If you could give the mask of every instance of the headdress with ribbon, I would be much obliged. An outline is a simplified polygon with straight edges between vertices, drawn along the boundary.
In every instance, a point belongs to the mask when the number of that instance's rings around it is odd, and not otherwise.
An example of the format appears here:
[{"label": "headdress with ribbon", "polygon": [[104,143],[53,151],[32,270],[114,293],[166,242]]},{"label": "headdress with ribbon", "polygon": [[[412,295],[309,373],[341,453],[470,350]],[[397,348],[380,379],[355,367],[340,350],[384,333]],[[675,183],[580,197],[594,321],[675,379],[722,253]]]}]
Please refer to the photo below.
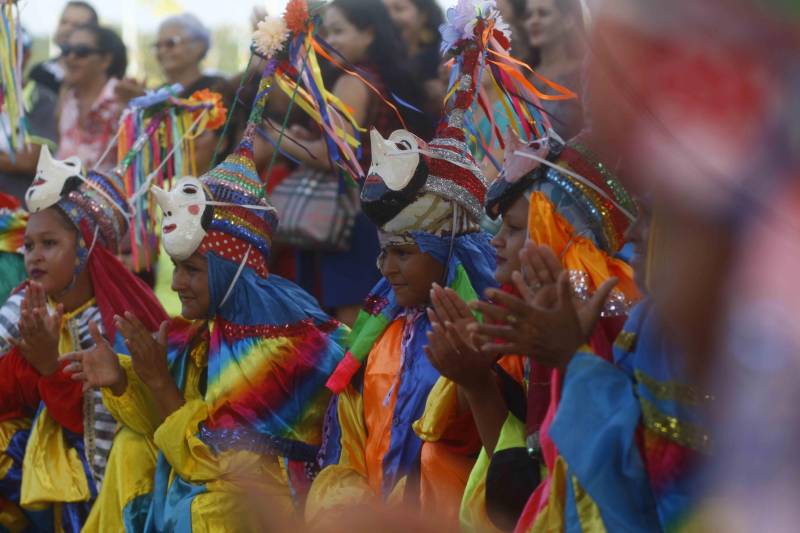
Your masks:
[{"label": "headdress with ribbon", "polygon": [[636,215],[637,209],[631,197],[609,168],[599,160],[588,146],[589,136],[581,135],[565,144],[552,130],[549,137],[529,142],[513,139],[507,146],[503,169],[488,190],[485,209],[490,218],[497,219],[524,193],[529,199],[529,238],[538,244],[550,246],[561,259],[564,266],[574,272],[573,286],[585,297],[612,275],[618,277],[620,282],[608,304],[624,315],[631,302],[639,298],[630,267],[623,261],[615,257],[624,243],[624,234]]},{"label": "headdress with ribbon", "polygon": [[[88,237],[86,241],[90,247],[96,243],[116,254],[120,240],[127,229],[127,218],[131,211],[120,179],[114,174],[109,175],[93,171],[84,177],[81,161],[75,156],[62,161],[53,158],[48,147],[44,145],[41,149],[35,177],[25,194],[25,201],[29,212],[35,213],[53,206],[58,206],[81,232]],[[79,251],[77,271],[82,269],[88,256],[89,248]]]},{"label": "headdress with ribbon", "polygon": [[[321,438],[321,421],[329,398],[319,392],[344,354],[342,346],[346,328],[325,314],[311,296],[292,283],[268,272],[268,263],[273,233],[278,221],[277,214],[267,200],[253,160],[253,142],[264,108],[277,62],[270,57],[264,70],[243,137],[236,149],[222,162],[200,178],[186,177],[178,179],[169,193],[155,186],[151,189],[163,211],[162,232],[165,249],[174,258],[182,260],[199,251],[207,258],[210,299],[209,317],[214,319],[208,354],[208,383],[205,399],[210,411],[200,430],[200,438],[215,450],[242,449],[285,456],[291,460],[314,461]],[[279,37],[269,51],[275,54],[283,41]]]},{"label": "headdress with ribbon", "polygon": [[[585,133],[566,143],[551,129],[548,117],[540,112],[537,99],[561,99],[575,97],[570,91],[548,81],[529,69],[535,75],[559,93],[555,95],[543,94],[525,80],[519,67],[528,68],[507,54],[507,42],[492,37],[487,64],[491,67],[493,87],[497,90],[505,108],[516,110],[505,140],[494,130],[505,149],[503,163],[498,177],[488,189],[484,208],[489,218],[496,219],[524,194],[530,198],[529,235],[536,243],[550,245],[561,257],[565,267],[575,271],[574,285],[586,295],[613,274],[620,278],[619,291],[615,292],[618,310],[628,309],[621,302],[639,297],[628,266],[613,257],[621,248],[626,229],[636,215],[636,208],[630,196],[608,167],[597,158],[588,147],[589,137]],[[482,105],[487,114],[489,107]]]},{"label": "headdress with ribbon", "polygon": [[277,212],[268,202],[253,159],[253,144],[256,129],[260,123],[270,85],[270,71],[275,67],[272,62],[265,71],[242,139],[236,149],[223,161],[200,178],[186,176],[176,180],[171,191],[167,192],[155,185],[150,188],[163,212],[162,234],[165,250],[175,259],[184,260],[197,251],[204,253],[210,251],[236,263],[243,262],[264,278],[268,275],[268,262],[272,237],[277,221]]},{"label": "headdress with ribbon", "polygon": [[105,333],[108,338],[115,339],[114,315],[132,311],[150,330],[155,331],[167,316],[162,307],[149,288],[138,278],[125,268],[116,256],[120,241],[127,230],[130,210],[120,178],[114,173],[109,175],[93,171],[83,177],[81,161],[75,157],[64,160],[57,160],[52,157],[47,146],[42,146],[35,179],[25,195],[27,207],[31,214],[53,207],[62,211],[78,231],[78,244],[74,277],[88,267],[96,301],[101,313]]},{"label": "headdress with ribbon", "polygon": [[[389,222],[418,198],[430,192],[453,202],[476,221],[481,217],[486,187],[484,176],[467,148],[469,139],[479,134],[472,123],[474,109],[479,106],[490,120],[492,132],[501,146],[505,146],[501,133],[496,126],[487,94],[479,81],[485,76],[491,81],[490,90],[496,91],[513,133],[524,140],[542,138],[549,127],[549,121],[540,111],[539,99],[566,99],[576,97],[570,90],[545,80],[556,94],[545,94],[525,79],[520,67],[525,65],[509,54],[509,31],[492,1],[476,3],[471,0],[462,0],[447,12],[447,22],[442,25],[442,53],[455,53],[443,116],[433,140],[426,144],[405,130],[396,131],[386,140],[375,131],[371,132],[373,156],[372,166],[362,196],[364,211],[379,226],[387,225],[387,231],[393,231]],[[492,143],[492,139],[479,138],[482,144]]]},{"label": "headdress with ribbon", "polygon": [[[341,169],[350,180],[363,178],[364,173],[359,162],[361,151],[360,133],[367,131],[358,124],[347,105],[325,87],[319,62],[318,53],[338,68],[361,79],[378,95],[377,90],[318,35],[317,18],[310,13],[306,0],[289,0],[283,17],[268,17],[259,23],[254,37],[253,52],[263,58],[269,58],[275,62],[273,74],[276,84],[290,99],[292,106],[297,105],[317,124],[326,142],[328,156],[333,167]],[[284,123],[279,133],[278,150],[281,142],[286,136]]]},{"label": "headdress with ribbon", "polygon": [[[487,81],[477,85],[473,106],[469,111],[464,122],[468,142],[486,156],[499,171],[502,161],[498,162],[491,156],[491,148],[495,143],[502,149],[506,148],[507,132],[500,129],[499,123],[506,123],[513,137],[528,140],[544,138],[551,127],[549,119],[540,101],[554,101],[576,99],[577,95],[572,91],[542,76],[524,62],[512,56],[510,48],[510,30],[493,7],[493,2],[475,2],[471,0],[460,0],[457,5],[447,10],[447,21],[442,28],[443,38],[441,48],[445,51],[456,48],[458,41],[471,31],[476,31],[475,25],[468,22],[476,10],[482,12],[489,23],[485,24],[481,37],[485,55],[477,66],[455,58],[450,73],[451,91],[456,91],[456,86],[451,82],[463,75],[465,68],[480,69],[478,73],[472,72],[473,78]],[[487,118],[489,127],[487,131],[482,132],[475,122],[479,110]],[[526,78],[526,74],[539,79],[548,90],[544,92]]]},{"label": "headdress with ribbon", "polygon": [[117,134],[110,144],[109,151],[116,141],[118,165],[112,171],[120,176],[133,211],[130,222],[131,230],[129,236],[134,264],[137,271],[149,269],[158,253],[158,237],[155,228],[155,203],[152,196],[146,194],[151,184],[162,186],[176,177],[195,173],[194,139],[206,131],[219,129],[225,122],[226,111],[221,94],[206,89],[197,91],[187,98],[179,98],[182,88],[180,83],[148,93],[131,101],[123,113]]},{"label": "headdress with ribbon", "polygon": [[[488,234],[481,232],[478,225],[486,192],[486,180],[466,146],[465,118],[473,102],[480,79],[490,37],[506,39],[503,24],[493,2],[484,2],[479,6],[462,0],[458,17],[451,11],[448,16],[449,22],[441,28],[446,44],[442,51],[456,50],[458,74],[454,77],[435,137],[430,143],[425,143],[406,130],[396,130],[386,140],[372,130],[372,162],[361,196],[363,212],[379,227],[383,247],[412,242],[446,266],[444,284],[455,289],[465,301],[475,300],[487,287],[494,286],[495,253],[489,242]],[[402,310],[397,304],[393,290],[386,279],[382,279],[370,293],[351,333],[351,349],[326,385],[336,392],[343,390],[361,366],[377,338]],[[423,313],[416,326],[422,331],[430,326]]]},{"label": "headdress with ribbon", "polygon": [[459,42],[459,63],[463,65],[462,74],[455,79],[434,139],[428,144],[406,130],[396,130],[385,140],[375,129],[371,131],[372,163],[361,195],[363,211],[375,224],[389,232],[396,233],[412,228],[433,233],[442,231],[459,232],[468,231],[467,227],[448,227],[441,220],[415,217],[413,205],[429,194],[443,198],[449,206],[457,207],[470,219],[476,221],[480,218],[486,187],[486,179],[467,148],[464,127],[464,118],[473,101],[476,88],[476,76],[480,75],[479,66],[485,53],[480,40],[481,31],[486,19],[479,19],[474,35]]},{"label": "headdress with ribbon", "polygon": [[235,151],[224,161],[201,178],[185,177],[178,180],[170,193],[165,193],[159,186],[152,189],[165,214],[162,226],[162,235],[167,253],[178,259],[185,259],[196,251],[213,251],[236,262],[244,261],[260,275],[266,278],[269,253],[278,215],[267,200],[252,157],[254,137],[259,126],[272,80],[319,124],[333,162],[352,176],[362,175],[354,149],[360,147],[360,142],[348,133],[345,124],[349,122],[355,132],[359,130],[347,107],[324,87],[316,53],[325,49],[318,41],[314,19],[309,13],[305,0],[291,0],[283,17],[268,17],[260,22],[254,35],[253,52],[267,60],[243,138]]}]

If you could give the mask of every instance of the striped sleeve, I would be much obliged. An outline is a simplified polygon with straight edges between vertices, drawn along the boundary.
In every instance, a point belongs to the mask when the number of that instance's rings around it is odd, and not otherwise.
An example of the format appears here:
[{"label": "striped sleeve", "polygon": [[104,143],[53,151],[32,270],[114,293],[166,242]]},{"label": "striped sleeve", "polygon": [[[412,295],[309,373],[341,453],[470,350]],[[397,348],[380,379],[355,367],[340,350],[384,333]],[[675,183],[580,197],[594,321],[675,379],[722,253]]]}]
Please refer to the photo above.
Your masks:
[{"label": "striped sleeve", "polygon": [[10,339],[15,339],[19,337],[19,332],[18,325],[20,317],[20,308],[24,293],[20,292],[10,296],[0,308],[0,355],[4,354],[10,350],[12,346]]}]

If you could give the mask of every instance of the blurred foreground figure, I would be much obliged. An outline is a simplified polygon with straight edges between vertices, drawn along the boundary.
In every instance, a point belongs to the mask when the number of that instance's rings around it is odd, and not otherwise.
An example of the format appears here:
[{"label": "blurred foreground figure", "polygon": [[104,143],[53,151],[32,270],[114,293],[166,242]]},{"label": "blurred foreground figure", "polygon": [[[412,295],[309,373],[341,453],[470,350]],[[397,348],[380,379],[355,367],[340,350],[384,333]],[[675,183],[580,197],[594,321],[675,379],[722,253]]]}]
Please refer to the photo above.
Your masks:
[{"label": "blurred foreground figure", "polygon": [[796,405],[800,392],[800,331],[792,325],[800,307],[800,293],[794,273],[800,272],[800,167],[797,130],[800,59],[800,7],[792,2],[729,0],[664,2],[611,0],[597,13],[592,40],[589,105],[596,137],[607,141],[602,150],[625,162],[624,173],[630,187],[653,191],[656,253],[649,267],[649,284],[667,336],[687,355],[688,372],[716,396],[710,411],[715,425],[711,437],[714,459],[708,473],[708,491],[699,512],[689,521],[703,529],[734,531],[795,531],[800,513],[795,502],[800,491],[800,455],[795,444],[800,427],[789,406]]}]

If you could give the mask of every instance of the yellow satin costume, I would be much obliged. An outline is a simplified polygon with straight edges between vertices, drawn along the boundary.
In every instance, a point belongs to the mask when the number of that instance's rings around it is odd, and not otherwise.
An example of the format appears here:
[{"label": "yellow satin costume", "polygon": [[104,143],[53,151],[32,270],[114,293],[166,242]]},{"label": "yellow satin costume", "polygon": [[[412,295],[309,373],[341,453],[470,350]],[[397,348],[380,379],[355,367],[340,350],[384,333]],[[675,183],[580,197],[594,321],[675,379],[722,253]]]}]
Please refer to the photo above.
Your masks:
[{"label": "yellow satin costume", "polygon": [[[208,348],[208,336],[197,332],[187,357],[175,361],[183,367],[176,372],[183,381],[182,392],[186,403],[160,422],[152,396],[125,358],[121,358],[129,382],[122,396],[114,396],[110,389],[103,389],[104,402],[123,427],[118,437],[124,444],[126,450],[109,461],[107,486],[115,488],[102,493],[85,531],[124,531],[118,528],[124,513],[152,513],[152,491],[167,488],[154,486],[157,465],[156,456],[161,452],[157,467],[169,470],[169,483],[195,484],[197,493],[189,508],[191,532],[220,532],[249,530],[250,501],[256,501],[269,506],[270,511],[287,517],[295,511],[286,471],[279,457],[247,451],[228,451],[217,454],[198,438],[198,426],[209,417],[204,395]],[[146,531],[184,531],[183,524],[160,524],[149,516]],[[146,476],[125,467],[131,464],[146,471]],[[178,513],[168,513],[167,518],[172,520]]]},{"label": "yellow satin costume", "polygon": [[[11,419],[0,423],[0,476],[3,480],[5,498],[0,513],[0,525],[11,531],[21,531],[28,527],[61,532],[78,531],[86,517],[96,496],[97,486],[103,478],[105,464],[97,459],[98,444],[96,420],[105,420],[97,391],[88,391],[76,399],[70,386],[64,383],[72,383],[61,369],[53,376],[39,377],[39,382],[25,385],[43,391],[46,383],[60,382],[60,393],[42,396],[40,408],[32,420],[28,418]],[[98,320],[99,314],[93,298],[73,311],[65,313],[62,319],[58,352],[62,354],[86,348],[89,341],[86,331],[89,320]],[[76,433],[81,427],[73,427],[73,432],[61,425],[52,414],[48,405],[62,413],[67,413],[71,419],[83,422],[83,433]],[[15,505],[16,498],[8,498],[7,491],[18,494],[19,506]],[[10,352],[2,357],[20,357],[15,353]],[[84,411],[70,412],[73,406]],[[70,394],[62,398],[59,394]]]}]

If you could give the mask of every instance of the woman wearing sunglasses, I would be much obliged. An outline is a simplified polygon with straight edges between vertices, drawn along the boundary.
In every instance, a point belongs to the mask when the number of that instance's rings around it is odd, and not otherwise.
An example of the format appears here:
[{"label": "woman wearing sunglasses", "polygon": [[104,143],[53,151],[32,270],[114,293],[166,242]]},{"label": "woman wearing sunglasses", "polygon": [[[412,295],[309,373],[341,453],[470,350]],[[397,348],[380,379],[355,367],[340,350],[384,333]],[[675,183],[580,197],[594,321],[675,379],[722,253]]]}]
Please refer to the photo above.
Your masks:
[{"label": "woman wearing sunglasses", "polygon": [[[220,76],[203,74],[201,64],[211,46],[211,31],[192,13],[184,13],[166,18],[160,25],[153,48],[167,84],[180,83],[184,89],[180,96],[187,97],[199,90],[208,89],[222,94],[227,108],[231,108],[233,97],[233,91],[226,79]],[[220,129],[216,131],[206,131],[195,139],[194,161],[198,174],[204,173],[211,169],[214,155],[219,144],[221,158],[234,148],[238,139],[229,134],[220,145],[220,136],[224,132]],[[238,128],[231,128],[230,132],[235,133]]]},{"label": "woman wearing sunglasses", "polygon": [[[229,110],[233,99],[233,89],[224,77],[204,74],[201,65],[211,45],[211,31],[192,13],[184,13],[166,18],[160,24],[152,50],[161,68],[166,87],[178,83],[184,88],[179,96],[188,97],[199,90],[207,89],[222,94]],[[194,162],[198,175],[207,172],[214,165],[212,160],[220,140],[221,130],[215,131],[205,131],[194,140]],[[144,83],[132,78],[125,78],[116,87],[116,94],[119,99],[126,102],[145,93],[146,87]],[[222,142],[218,160],[225,157],[236,145],[236,133],[241,131],[234,127]]]},{"label": "woman wearing sunglasses", "polygon": [[[201,64],[211,46],[211,31],[192,13],[184,13],[166,18],[159,26],[156,40],[152,44],[152,50],[162,70],[163,78],[167,85],[178,83],[182,85],[184,89],[180,96],[187,97],[196,91],[207,88],[219,92],[227,84],[224,77],[203,74]],[[117,93],[120,98],[126,100],[142,95],[145,91],[144,84],[134,79],[129,78],[122,81],[117,88]]]},{"label": "woman wearing sunglasses", "polygon": [[108,28],[92,26],[84,26],[72,31],[62,49],[65,71],[64,83],[67,89],[62,94],[58,112],[59,148],[57,156],[61,160],[75,155],[83,161],[87,169],[110,170],[116,162],[114,152],[102,157],[117,128],[117,123],[122,110],[122,105],[115,96],[114,89],[119,79],[124,76],[127,65],[127,54],[125,46],[117,34]]},{"label": "woman wearing sunglasses", "polygon": [[189,13],[184,13],[164,19],[159,28],[157,40],[153,45],[154,51],[166,79],[170,83],[181,83],[187,95],[204,88],[219,90],[218,85],[226,83],[224,79],[218,76],[203,75],[201,67],[201,62],[205,57],[211,45],[211,33],[196,16]]}]

